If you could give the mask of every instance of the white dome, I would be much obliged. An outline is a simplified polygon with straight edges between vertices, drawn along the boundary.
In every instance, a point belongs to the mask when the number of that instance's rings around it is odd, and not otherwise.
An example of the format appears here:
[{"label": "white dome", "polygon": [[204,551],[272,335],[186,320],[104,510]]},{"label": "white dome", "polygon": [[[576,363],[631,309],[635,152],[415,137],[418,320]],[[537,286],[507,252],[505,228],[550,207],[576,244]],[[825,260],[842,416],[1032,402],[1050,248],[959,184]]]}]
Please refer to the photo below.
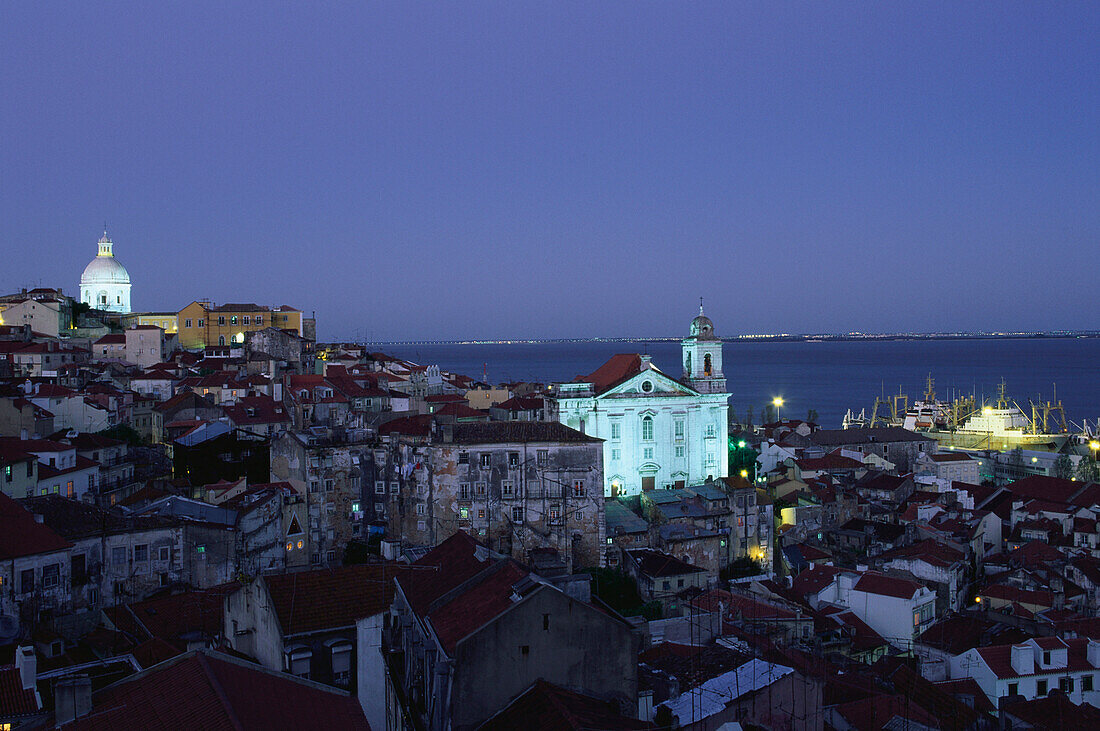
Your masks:
[{"label": "white dome", "polygon": [[86,267],[81,277],[81,285],[112,284],[130,284],[130,277],[125,267],[113,256],[97,256]]}]

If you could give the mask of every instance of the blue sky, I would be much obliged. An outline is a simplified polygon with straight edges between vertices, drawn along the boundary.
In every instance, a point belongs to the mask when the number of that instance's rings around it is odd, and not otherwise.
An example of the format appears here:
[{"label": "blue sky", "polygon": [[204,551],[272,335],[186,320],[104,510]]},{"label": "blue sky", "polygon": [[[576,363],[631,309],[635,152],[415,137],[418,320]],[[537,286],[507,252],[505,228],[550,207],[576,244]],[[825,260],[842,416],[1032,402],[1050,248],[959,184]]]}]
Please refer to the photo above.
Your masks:
[{"label": "blue sky", "polygon": [[0,214],[6,239],[0,289],[52,284],[73,292],[105,220],[133,280],[136,309],[177,309],[195,298],[294,305],[317,313],[321,338],[534,337],[679,334],[704,296],[721,335],[758,332],[1093,328],[1100,245],[1100,5],[1093,3],[422,3],[40,3],[0,5]]}]

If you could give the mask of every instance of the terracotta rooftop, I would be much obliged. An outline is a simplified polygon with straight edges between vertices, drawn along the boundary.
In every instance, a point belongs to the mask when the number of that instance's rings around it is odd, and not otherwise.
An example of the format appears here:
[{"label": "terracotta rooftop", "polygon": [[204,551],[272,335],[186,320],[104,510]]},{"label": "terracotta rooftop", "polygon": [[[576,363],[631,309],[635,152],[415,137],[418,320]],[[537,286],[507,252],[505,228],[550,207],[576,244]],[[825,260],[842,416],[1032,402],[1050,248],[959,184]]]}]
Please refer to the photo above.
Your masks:
[{"label": "terracotta rooftop", "polygon": [[528,731],[589,731],[593,729],[604,731],[629,731],[657,728],[653,723],[622,715],[615,704],[567,690],[540,679],[507,706],[479,727],[479,731],[510,731],[514,729],[524,729]]},{"label": "terracotta rooftop", "polygon": [[94,693],[92,713],[61,728],[76,731],[99,729],[114,731],[124,728],[173,731],[184,728],[207,729],[211,731],[274,728],[318,728],[367,729],[368,725],[358,702],[346,693],[211,651],[198,651],[184,654],[143,671]]},{"label": "terracotta rooftop", "polygon": [[353,626],[358,619],[377,614],[385,610],[391,605],[394,594],[394,579],[409,573],[410,569],[394,564],[366,564],[277,575],[268,575],[263,577],[283,634],[293,635],[323,630]]},{"label": "terracotta rooftop", "polygon": [[27,511],[24,507],[0,491],[0,561],[31,555],[64,550],[69,548],[73,545],[44,524],[37,522],[33,514]]}]

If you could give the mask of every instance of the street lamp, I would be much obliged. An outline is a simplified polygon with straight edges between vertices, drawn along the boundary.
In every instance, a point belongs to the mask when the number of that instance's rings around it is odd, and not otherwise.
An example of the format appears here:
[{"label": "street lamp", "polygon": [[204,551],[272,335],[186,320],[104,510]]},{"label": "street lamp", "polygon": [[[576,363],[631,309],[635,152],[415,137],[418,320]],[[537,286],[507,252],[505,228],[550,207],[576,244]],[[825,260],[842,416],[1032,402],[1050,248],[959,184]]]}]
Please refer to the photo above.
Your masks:
[{"label": "street lamp", "polygon": [[781,397],[775,397],[772,401],[773,406],[775,406],[776,410],[776,421],[779,422],[781,421],[780,414],[780,410],[784,403],[784,399]]}]

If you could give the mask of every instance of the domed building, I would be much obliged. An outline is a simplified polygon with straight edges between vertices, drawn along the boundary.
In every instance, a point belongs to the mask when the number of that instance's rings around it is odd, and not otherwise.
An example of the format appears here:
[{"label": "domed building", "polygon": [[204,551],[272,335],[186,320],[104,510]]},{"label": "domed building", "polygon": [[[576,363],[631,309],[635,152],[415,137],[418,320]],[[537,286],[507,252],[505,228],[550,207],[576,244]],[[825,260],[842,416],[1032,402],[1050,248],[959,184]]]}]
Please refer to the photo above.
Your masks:
[{"label": "domed building", "polygon": [[80,288],[80,300],[95,309],[123,313],[131,313],[131,303],[130,296],[131,284],[129,275],[125,267],[114,256],[112,242],[105,231],[99,242],[97,255],[86,267],[81,277]]}]

